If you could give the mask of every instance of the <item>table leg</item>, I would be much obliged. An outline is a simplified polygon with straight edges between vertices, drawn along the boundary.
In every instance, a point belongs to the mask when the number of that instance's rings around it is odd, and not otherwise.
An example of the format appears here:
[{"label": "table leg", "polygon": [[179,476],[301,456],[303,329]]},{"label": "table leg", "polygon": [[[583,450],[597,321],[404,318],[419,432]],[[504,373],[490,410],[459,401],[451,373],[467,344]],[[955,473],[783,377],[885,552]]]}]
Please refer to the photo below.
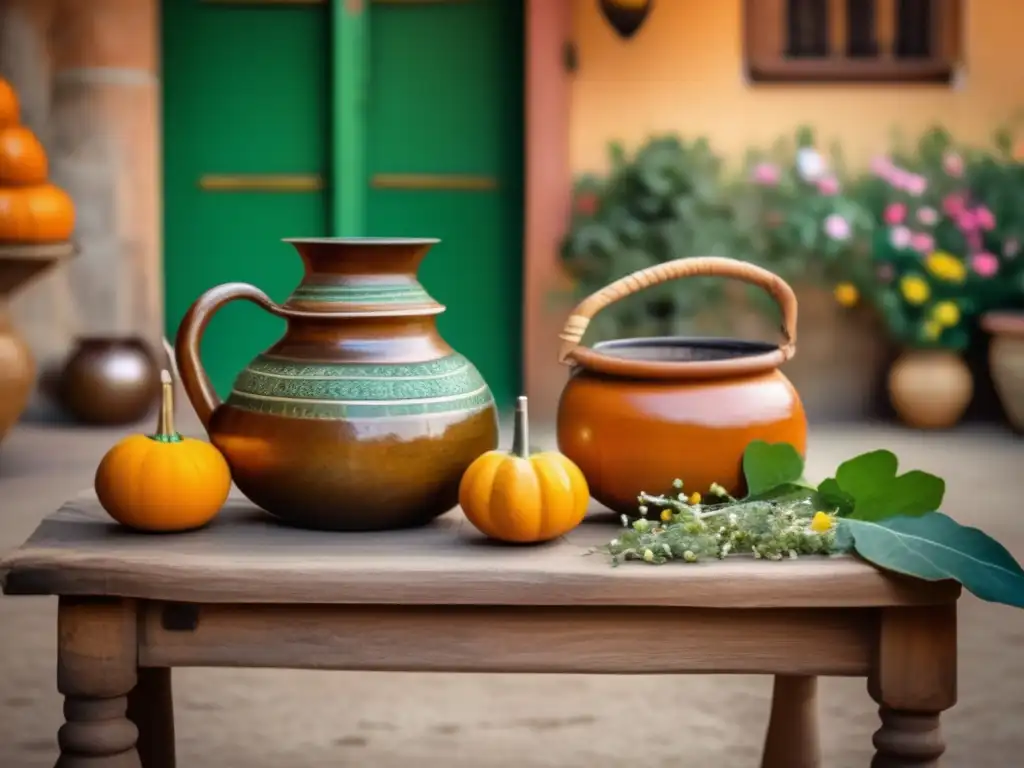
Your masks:
[{"label": "table leg", "polygon": [[137,729],[126,717],[127,695],[135,687],[137,656],[135,604],[129,600],[61,597],[58,618],[58,690],[65,696],[64,713],[66,722],[57,733],[61,754],[56,764],[57,768],[142,768],[136,749]]},{"label": "table leg", "polygon": [[137,748],[143,768],[175,768],[176,762],[171,668],[139,668],[137,686],[128,696],[127,716],[137,726],[139,733]]},{"label": "table leg", "polygon": [[761,768],[819,768],[821,761],[817,708],[817,678],[812,676],[779,675],[775,677],[771,713],[763,751]]},{"label": "table leg", "polygon": [[869,692],[880,707],[881,727],[872,737],[876,753],[871,768],[936,768],[946,748],[940,730],[940,714],[954,705],[957,697],[957,645],[956,604],[936,606],[892,608],[882,609],[877,654],[869,680]]}]

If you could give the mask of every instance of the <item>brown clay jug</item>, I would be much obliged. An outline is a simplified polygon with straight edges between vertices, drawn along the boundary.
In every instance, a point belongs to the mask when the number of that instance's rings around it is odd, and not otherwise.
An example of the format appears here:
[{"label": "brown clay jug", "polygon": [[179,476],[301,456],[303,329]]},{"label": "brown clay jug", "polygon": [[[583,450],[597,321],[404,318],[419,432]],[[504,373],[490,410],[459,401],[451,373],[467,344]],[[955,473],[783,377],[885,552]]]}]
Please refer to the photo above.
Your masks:
[{"label": "brown clay jug", "polygon": [[[440,338],[435,319],[445,308],[430,297],[415,277],[419,264],[436,239],[287,239],[298,250],[306,270],[301,284],[280,306],[255,286],[241,283],[222,284],[205,292],[186,313],[176,339],[176,356],[183,386],[211,440],[225,454],[236,486],[254,503],[284,522],[305,527],[336,530],[376,530],[421,525],[456,506],[461,475],[479,455],[498,446],[497,412],[491,392],[475,367]],[[229,301],[247,300],[288,321],[283,337],[242,371],[225,403],[218,399],[198,357],[201,337],[213,313]]]},{"label": "brown clay jug", "polygon": [[[559,449],[580,467],[596,500],[619,513],[636,516],[640,492],[660,494],[671,491],[673,480],[682,479],[685,491],[706,494],[714,482],[739,498],[745,491],[741,457],[750,441],[788,442],[803,454],[806,448],[806,418],[800,398],[788,379],[777,369],[795,354],[797,304],[793,291],[780,277],[748,263],[719,257],[693,257],[663,263],[626,276],[585,299],[573,311],[562,332],[561,361],[574,367],[559,402],[557,432]],[[765,288],[782,308],[784,345],[734,340],[667,337],[627,339],[599,343],[591,349],[579,344],[593,315],[609,305],[644,288],[671,280],[699,276],[722,276],[741,280]]]}]

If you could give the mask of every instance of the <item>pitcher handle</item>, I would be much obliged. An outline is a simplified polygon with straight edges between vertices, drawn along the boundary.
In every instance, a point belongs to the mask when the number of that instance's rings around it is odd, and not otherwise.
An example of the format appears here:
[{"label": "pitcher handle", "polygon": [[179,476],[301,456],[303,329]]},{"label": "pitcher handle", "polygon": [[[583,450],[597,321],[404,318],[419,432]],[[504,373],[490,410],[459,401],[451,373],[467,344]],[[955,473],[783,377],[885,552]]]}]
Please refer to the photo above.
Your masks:
[{"label": "pitcher handle", "polygon": [[282,309],[261,290],[253,285],[244,283],[225,283],[207,290],[192,304],[180,324],[175,343],[175,355],[183,387],[204,428],[208,431],[210,419],[215,410],[221,403],[201,362],[200,345],[205,330],[214,313],[228,303],[238,299],[247,300],[276,316],[283,316]]},{"label": "pitcher handle", "polygon": [[570,363],[577,350],[587,350],[579,344],[593,316],[611,304],[647,287],[675,279],[702,276],[717,276],[737,279],[762,288],[771,295],[781,309],[783,317],[782,333],[785,341],[779,348],[785,361],[791,359],[795,353],[797,329],[797,301],[793,290],[782,278],[767,270],[744,261],[721,257],[706,256],[683,258],[655,265],[635,272],[612,283],[580,302],[570,315],[559,337],[562,341],[559,353],[559,363]]}]

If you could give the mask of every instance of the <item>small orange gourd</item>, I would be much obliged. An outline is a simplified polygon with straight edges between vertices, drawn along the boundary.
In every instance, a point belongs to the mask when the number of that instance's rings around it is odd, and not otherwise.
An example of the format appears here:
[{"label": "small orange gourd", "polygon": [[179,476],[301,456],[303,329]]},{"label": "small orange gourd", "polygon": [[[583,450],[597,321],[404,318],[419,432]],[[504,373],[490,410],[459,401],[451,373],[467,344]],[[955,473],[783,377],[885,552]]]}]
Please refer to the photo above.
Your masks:
[{"label": "small orange gourd", "polygon": [[12,125],[17,125],[20,121],[20,103],[16,92],[13,87],[7,80],[0,78],[0,127]]},{"label": "small orange gourd", "polygon": [[137,530],[153,532],[179,532],[201,527],[214,518],[228,497],[232,480],[228,464],[217,448],[204,441],[183,437],[175,431],[173,421],[173,388],[170,374],[163,370],[161,377],[163,390],[160,415],[156,432],[152,435],[132,435],[119,442],[104,456],[96,472],[94,487],[101,505],[118,523]]},{"label": "small orange gourd", "polygon": [[0,188],[0,242],[11,243],[37,243],[60,242],[69,239],[73,233],[75,221],[75,208],[70,196],[60,188],[49,183],[31,186]]},{"label": "small orange gourd", "polygon": [[517,402],[512,453],[492,450],[477,458],[465,472],[460,483],[459,500],[465,515],[476,528],[491,538],[512,543],[539,543],[564,535],[577,526],[584,518],[590,498],[588,485],[580,469],[569,459],[555,450],[529,455],[527,397],[520,397]]},{"label": "small orange gourd", "polygon": [[36,136],[29,128],[19,125],[8,125],[0,128],[0,186],[20,186],[37,185],[45,183],[48,177],[48,160],[44,147]]}]

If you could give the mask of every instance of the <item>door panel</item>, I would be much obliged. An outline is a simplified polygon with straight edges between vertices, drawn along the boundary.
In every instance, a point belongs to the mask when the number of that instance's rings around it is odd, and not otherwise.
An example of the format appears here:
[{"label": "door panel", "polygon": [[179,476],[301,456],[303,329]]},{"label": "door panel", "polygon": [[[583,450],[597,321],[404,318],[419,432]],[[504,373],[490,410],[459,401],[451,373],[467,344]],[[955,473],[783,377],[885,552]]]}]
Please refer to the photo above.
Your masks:
[{"label": "door panel", "polygon": [[451,345],[477,364],[501,405],[508,405],[520,391],[522,277],[523,8],[521,0],[465,0],[460,2],[370,3],[366,170],[369,176],[366,202],[368,235],[439,237],[442,242],[429,253],[421,269],[421,279],[428,291],[448,309],[438,322],[442,334]]},{"label": "door panel", "polygon": [[[328,235],[328,209],[325,186],[329,149],[329,5],[272,5],[220,4],[189,0],[164,0],[162,10],[166,313],[167,333],[172,340],[186,308],[205,290],[221,282],[241,281],[254,283],[280,302],[301,279],[301,263],[291,247],[280,242],[283,237]],[[283,322],[248,304],[231,304],[217,314],[205,334],[203,360],[218,392],[224,396],[244,365],[283,333]]]}]

